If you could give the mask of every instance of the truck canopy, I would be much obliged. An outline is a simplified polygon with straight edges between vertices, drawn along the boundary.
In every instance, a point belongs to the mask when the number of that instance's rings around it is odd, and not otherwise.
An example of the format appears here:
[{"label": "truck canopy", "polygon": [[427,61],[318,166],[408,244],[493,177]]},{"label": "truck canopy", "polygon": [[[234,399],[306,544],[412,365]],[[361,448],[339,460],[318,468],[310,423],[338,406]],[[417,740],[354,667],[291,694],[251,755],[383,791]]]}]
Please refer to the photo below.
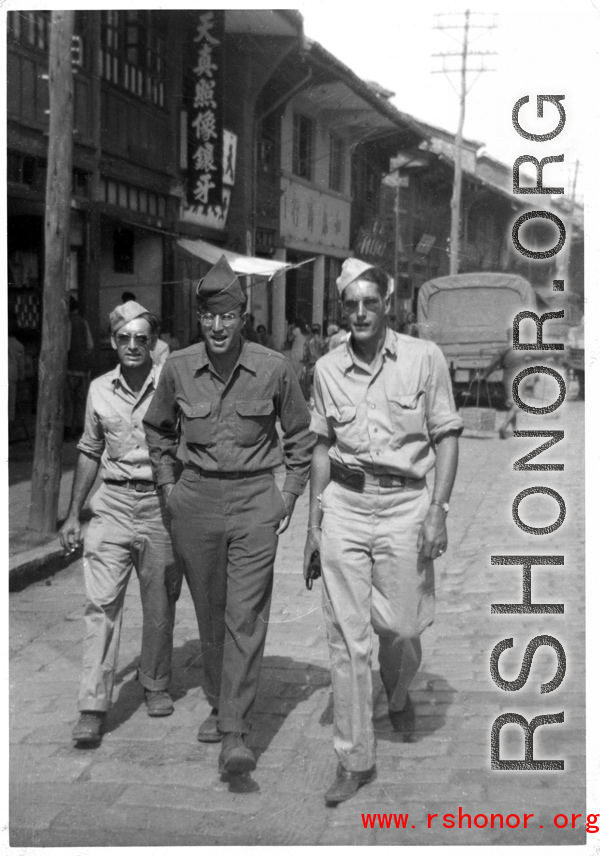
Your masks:
[{"label": "truck canopy", "polygon": [[433,341],[440,346],[448,362],[453,362],[455,366],[478,367],[484,366],[507,340],[507,329],[511,327],[515,315],[522,310],[536,311],[536,300],[535,293],[530,283],[522,277],[514,274],[485,272],[461,274],[436,278],[427,282],[420,288],[418,298],[418,325],[420,337]]}]

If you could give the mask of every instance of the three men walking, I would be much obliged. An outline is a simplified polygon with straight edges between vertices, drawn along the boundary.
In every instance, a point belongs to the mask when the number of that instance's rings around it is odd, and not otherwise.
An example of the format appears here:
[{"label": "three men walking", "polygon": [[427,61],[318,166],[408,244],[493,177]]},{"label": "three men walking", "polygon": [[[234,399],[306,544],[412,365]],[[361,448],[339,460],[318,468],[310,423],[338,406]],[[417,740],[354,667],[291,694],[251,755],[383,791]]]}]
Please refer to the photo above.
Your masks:
[{"label": "three men walking", "polygon": [[[350,327],[350,338],[315,363],[312,421],[296,373],[283,356],[243,338],[245,298],[238,279],[223,256],[198,285],[197,301],[204,342],[170,355],[159,375],[150,358],[156,331],[152,318],[138,303],[126,303],[111,314],[111,330],[121,365],[92,384],[69,515],[60,536],[70,549],[80,540],[78,515],[104,458],[104,484],[91,502],[94,517],[86,536],[87,631],[76,741],[98,742],[111,694],[125,586],[134,565],[140,577],[144,623],[139,678],[145,689],[149,715],[167,715],[173,708],[168,692],[174,609],[181,581],[167,531],[191,592],[198,622],[205,691],[212,711],[198,729],[199,742],[222,742],[219,771],[242,774],[254,769],[257,761],[244,739],[250,730],[267,631],[278,537],[285,531],[311,471],[310,505],[304,564],[305,577],[315,550],[320,550],[323,575],[323,604],[330,652],[334,701],[334,749],[339,761],[335,780],[324,797],[330,806],[345,801],[376,776],[371,677],[371,626],[379,638],[379,670],[387,694],[391,724],[406,742],[413,739],[415,712],[408,690],[421,662],[420,634],[432,623],[434,612],[433,563],[447,548],[446,516],[456,471],[462,422],[455,410],[447,366],[435,344],[395,333],[385,325],[390,302],[389,278],[383,271],[357,259],[346,260],[336,286]],[[275,483],[274,469],[284,462],[286,473],[282,492]],[[431,495],[424,477],[433,469],[434,481]],[[280,420],[283,445],[279,441],[275,420]]]}]

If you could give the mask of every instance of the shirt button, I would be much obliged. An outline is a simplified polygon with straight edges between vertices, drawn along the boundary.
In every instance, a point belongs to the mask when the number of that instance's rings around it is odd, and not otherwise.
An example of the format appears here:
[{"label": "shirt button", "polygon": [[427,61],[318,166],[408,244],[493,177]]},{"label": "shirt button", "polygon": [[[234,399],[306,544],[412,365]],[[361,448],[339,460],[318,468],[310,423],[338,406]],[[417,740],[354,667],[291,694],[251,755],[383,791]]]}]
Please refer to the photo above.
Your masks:
[{"label": "shirt button", "polygon": [[376,428],[374,428],[374,433],[377,433],[378,431],[378,429]]},{"label": "shirt button", "polygon": [[371,404],[373,405],[370,405],[371,409],[375,409],[376,405],[375,404]]}]

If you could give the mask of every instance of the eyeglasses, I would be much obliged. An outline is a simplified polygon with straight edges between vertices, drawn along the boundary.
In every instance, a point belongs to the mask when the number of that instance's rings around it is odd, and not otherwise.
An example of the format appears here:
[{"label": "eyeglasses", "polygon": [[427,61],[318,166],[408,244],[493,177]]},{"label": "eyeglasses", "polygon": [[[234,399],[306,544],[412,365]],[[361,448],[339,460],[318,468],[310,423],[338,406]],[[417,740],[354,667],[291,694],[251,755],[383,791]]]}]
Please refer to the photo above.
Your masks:
[{"label": "eyeglasses", "polygon": [[363,300],[351,300],[353,299],[344,300],[342,304],[345,314],[350,315],[356,313],[359,309],[360,305],[362,303],[364,311],[376,312],[382,307],[382,301],[378,298],[372,297],[374,298],[367,298]]},{"label": "eyeglasses", "polygon": [[145,347],[149,344],[150,338],[149,336],[141,334],[133,334],[129,335],[125,334],[120,334],[115,337],[117,345],[120,347],[128,347],[131,341],[133,341],[134,346],[138,346]]},{"label": "eyeglasses", "polygon": [[221,322],[224,327],[232,327],[240,319],[235,313],[228,313],[213,315],[208,313],[198,315],[202,325],[209,328],[214,326],[216,318],[220,318]]}]

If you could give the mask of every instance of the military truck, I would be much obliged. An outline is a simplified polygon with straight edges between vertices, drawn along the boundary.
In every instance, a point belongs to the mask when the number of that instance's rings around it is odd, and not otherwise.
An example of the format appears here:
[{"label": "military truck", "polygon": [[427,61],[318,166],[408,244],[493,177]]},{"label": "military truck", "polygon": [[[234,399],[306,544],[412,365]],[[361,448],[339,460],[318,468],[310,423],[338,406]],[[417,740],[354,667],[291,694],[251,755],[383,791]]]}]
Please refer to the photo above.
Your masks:
[{"label": "military truck", "polygon": [[[480,272],[445,276],[430,280],[420,288],[418,296],[417,319],[420,338],[431,339],[441,347],[449,367],[457,403],[463,403],[464,393],[472,387],[479,371],[487,366],[501,347],[507,345],[507,329],[512,326],[514,315],[523,310],[537,311],[536,295],[531,284],[519,275],[497,272]],[[502,373],[499,369],[489,377],[488,384],[492,398],[497,402],[503,401]]]}]

